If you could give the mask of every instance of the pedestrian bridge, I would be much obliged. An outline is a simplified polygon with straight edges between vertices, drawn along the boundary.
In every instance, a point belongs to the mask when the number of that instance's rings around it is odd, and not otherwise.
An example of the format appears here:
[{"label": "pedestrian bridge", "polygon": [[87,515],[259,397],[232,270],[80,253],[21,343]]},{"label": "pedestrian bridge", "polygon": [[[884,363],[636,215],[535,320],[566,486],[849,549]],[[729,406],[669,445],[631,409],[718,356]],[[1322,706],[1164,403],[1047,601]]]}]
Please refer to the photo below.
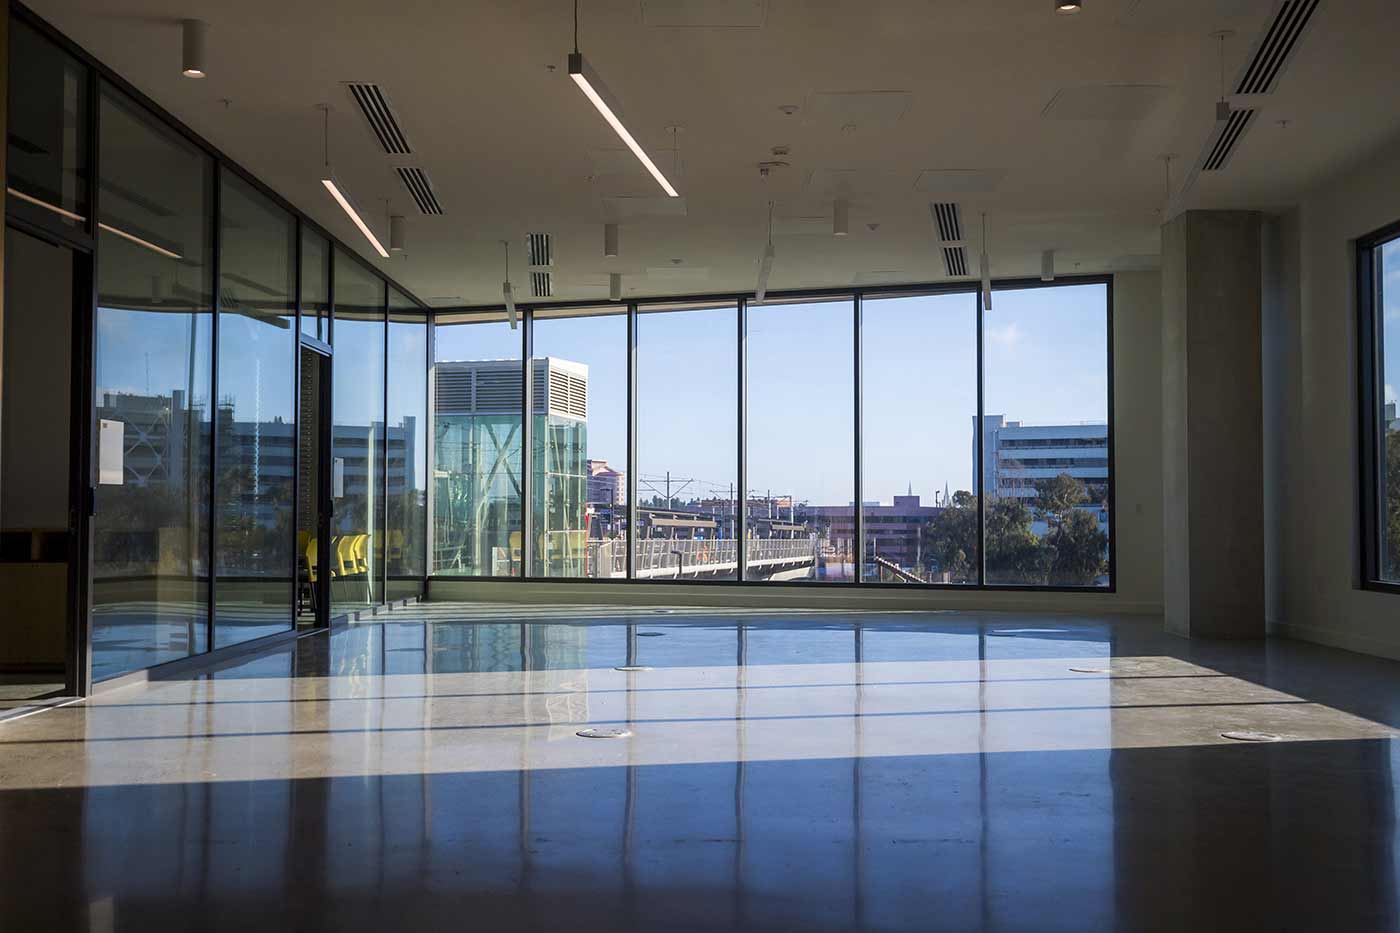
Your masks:
[{"label": "pedestrian bridge", "polygon": [[[704,539],[658,539],[642,539],[636,542],[635,579],[713,579],[737,576],[738,571],[737,539],[720,540]],[[751,539],[747,540],[746,579],[798,579],[811,576],[816,565],[817,544],[809,538],[795,539]],[[625,541],[589,541],[588,577],[621,579],[626,576]]]}]

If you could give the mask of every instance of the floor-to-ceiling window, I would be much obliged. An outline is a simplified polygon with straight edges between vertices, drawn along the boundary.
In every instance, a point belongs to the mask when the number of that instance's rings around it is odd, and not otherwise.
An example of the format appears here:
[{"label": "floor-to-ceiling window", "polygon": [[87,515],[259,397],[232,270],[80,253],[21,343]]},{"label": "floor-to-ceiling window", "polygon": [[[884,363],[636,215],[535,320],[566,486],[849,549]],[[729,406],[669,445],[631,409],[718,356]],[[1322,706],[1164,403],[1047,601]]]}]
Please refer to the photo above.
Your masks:
[{"label": "floor-to-ceiling window", "polygon": [[382,480],[384,473],[385,331],[386,284],[351,256],[337,250],[334,260],[334,336],[333,385],[331,589],[333,614],[344,614],[378,604],[382,600],[384,504]]},{"label": "floor-to-ceiling window", "polygon": [[974,584],[978,582],[978,532],[974,433],[977,411],[977,306],[975,294],[964,291],[950,294],[867,296],[862,300],[862,505],[865,546],[864,581],[897,584],[912,582]]},{"label": "floor-to-ceiling window", "polygon": [[296,224],[293,217],[228,170],[220,172],[220,293],[215,431],[216,435],[214,497],[216,530],[214,647],[222,647],[286,629],[291,625],[294,565],[295,355]]},{"label": "floor-to-ceiling window", "polygon": [[747,307],[747,433],[748,539],[744,575],[747,580],[841,582],[855,579],[855,553],[842,518],[851,515],[854,504],[854,300],[850,296],[827,299],[783,299]]},{"label": "floor-to-ceiling window", "polygon": [[1363,421],[1361,448],[1363,483],[1361,524],[1364,531],[1363,580],[1367,585],[1393,589],[1400,588],[1400,414],[1397,410],[1400,381],[1400,223],[1363,239],[1358,244],[1361,259],[1360,332]]},{"label": "floor-to-ceiling window", "polygon": [[386,508],[387,520],[385,542],[386,599],[392,600],[421,595],[426,574],[427,494],[427,428],[428,326],[426,313],[397,289],[389,289],[387,372],[386,463]]},{"label": "floor-to-ceiling window", "polygon": [[635,413],[636,417],[637,525],[634,536],[634,575],[639,580],[738,579],[738,471],[738,308],[734,302],[640,305],[637,317]]},{"label": "floor-to-ceiling window", "polygon": [[434,506],[431,560],[433,573],[469,576],[521,576],[522,428],[522,332],[511,326],[502,312],[456,316],[438,316],[434,330]]},{"label": "floor-to-ceiling window", "polygon": [[985,402],[981,448],[984,494],[986,583],[1004,585],[1109,586],[1110,469],[1108,335],[1108,285],[1095,283],[997,289],[983,320]]},{"label": "floor-to-ceiling window", "polygon": [[95,341],[96,502],[92,526],[92,672],[96,680],[207,650],[209,558],[209,490],[212,336],[212,160],[152,120],[119,91],[104,85],[100,94],[100,203]]},{"label": "floor-to-ceiling window", "polygon": [[532,415],[533,430],[532,489],[535,546],[531,576],[613,578],[625,576],[627,469],[627,319],[625,306],[612,305],[599,308],[539,310],[533,316],[534,377]]}]

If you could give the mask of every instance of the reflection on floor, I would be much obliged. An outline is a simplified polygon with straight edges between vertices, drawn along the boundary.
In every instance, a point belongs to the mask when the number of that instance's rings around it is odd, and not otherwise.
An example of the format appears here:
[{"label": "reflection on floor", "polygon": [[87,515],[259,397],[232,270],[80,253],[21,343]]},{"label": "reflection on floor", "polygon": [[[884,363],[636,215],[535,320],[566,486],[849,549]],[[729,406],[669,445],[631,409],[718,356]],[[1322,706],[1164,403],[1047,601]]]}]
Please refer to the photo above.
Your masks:
[{"label": "reflection on floor", "polygon": [[[0,726],[0,917],[6,929],[119,930],[608,930],[1121,930],[1390,929],[1400,922],[1395,838],[1400,665],[1299,643],[1203,643],[1165,637],[1153,621],[1019,615],[492,610],[487,621],[465,622],[462,608],[426,606],[436,620],[362,624],[310,636],[198,679],[156,682]],[[1275,732],[1281,740],[1254,745],[1221,737],[1230,730]],[[631,730],[629,738],[581,739],[586,727]]]}]

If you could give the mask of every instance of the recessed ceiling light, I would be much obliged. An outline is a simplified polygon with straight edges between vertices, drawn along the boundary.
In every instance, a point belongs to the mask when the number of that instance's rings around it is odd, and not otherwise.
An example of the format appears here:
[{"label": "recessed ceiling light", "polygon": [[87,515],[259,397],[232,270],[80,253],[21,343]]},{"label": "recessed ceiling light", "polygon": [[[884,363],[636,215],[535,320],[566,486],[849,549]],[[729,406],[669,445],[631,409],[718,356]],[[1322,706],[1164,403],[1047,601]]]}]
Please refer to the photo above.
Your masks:
[{"label": "recessed ceiling light", "polygon": [[1082,11],[1082,3],[1077,0],[1055,0],[1054,8],[1056,13],[1064,15],[1078,13]]}]

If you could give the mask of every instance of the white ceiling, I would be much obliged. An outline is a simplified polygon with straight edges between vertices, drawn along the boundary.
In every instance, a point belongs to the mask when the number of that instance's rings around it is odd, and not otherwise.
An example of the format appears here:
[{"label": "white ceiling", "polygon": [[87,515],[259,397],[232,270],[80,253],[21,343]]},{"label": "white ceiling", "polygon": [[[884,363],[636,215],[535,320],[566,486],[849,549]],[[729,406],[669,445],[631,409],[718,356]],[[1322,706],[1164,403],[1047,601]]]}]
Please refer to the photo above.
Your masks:
[{"label": "white ceiling", "polygon": [[[656,295],[752,289],[765,238],[768,199],[776,201],[774,289],[944,279],[927,202],[960,202],[976,273],[978,213],[987,211],[993,276],[1036,275],[1041,249],[1056,248],[1060,271],[1098,272],[1155,265],[1165,186],[1163,154],[1174,153],[1177,178],[1199,154],[1212,128],[1220,77],[1215,29],[1235,30],[1225,47],[1227,80],[1240,68],[1277,4],[1271,0],[1088,0],[1079,16],[1055,16],[1049,0],[581,0],[581,49],[618,99],[629,127],[682,192],[685,212],[646,217],[658,190],[565,75],[573,20],[570,0],[374,0],[184,0],[32,0],[32,8],[365,256],[371,249],[318,184],[322,153],[320,101],[332,105],[332,162],[383,238],[387,237],[384,202],[407,218],[408,253],[375,263],[434,306],[499,300],[503,239],[511,240],[517,295],[523,290],[523,237],[528,230],[555,234],[557,298],[606,298],[608,272],[622,272],[627,294]],[[1188,206],[1272,209],[1291,203],[1302,189],[1400,135],[1393,43],[1400,12],[1393,0],[1324,0],[1311,29],[1225,171],[1200,178]],[[384,156],[341,84],[374,81],[388,92],[415,151],[411,157]],[[209,78],[194,81],[180,76],[180,17],[209,21]],[[398,164],[420,165],[432,176],[445,216],[421,217],[391,169]],[[851,236],[830,237],[831,197],[841,192],[851,200]],[[620,258],[603,259],[601,223],[614,214],[622,218]],[[756,165],[785,145],[789,166],[762,181]],[[677,22],[762,22],[759,27],[657,26]]]}]

